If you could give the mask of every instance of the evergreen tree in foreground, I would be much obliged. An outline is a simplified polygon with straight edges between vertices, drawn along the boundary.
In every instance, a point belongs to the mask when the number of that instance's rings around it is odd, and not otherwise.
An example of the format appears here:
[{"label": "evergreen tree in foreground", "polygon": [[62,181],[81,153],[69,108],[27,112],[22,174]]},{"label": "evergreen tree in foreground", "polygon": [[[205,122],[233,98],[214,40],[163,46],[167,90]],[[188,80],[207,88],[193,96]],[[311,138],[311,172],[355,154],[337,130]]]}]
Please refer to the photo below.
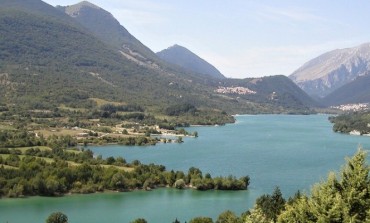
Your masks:
[{"label": "evergreen tree in foreground", "polygon": [[334,223],[345,222],[357,223],[364,222],[370,222],[370,188],[369,167],[366,163],[366,152],[360,148],[356,154],[352,158],[348,159],[345,165],[339,174],[340,178],[338,179],[336,174],[330,173],[327,180],[314,186],[312,189],[310,197],[302,195],[293,202],[286,205],[285,210],[278,218],[278,222],[283,223],[287,223],[292,222],[297,223],[330,222]]},{"label": "evergreen tree in foreground", "polygon": [[267,223],[276,222],[279,215],[284,209],[284,206],[286,202],[282,195],[281,191],[280,191],[279,187],[276,187],[271,195],[267,194],[263,195],[256,200],[256,204],[255,206],[246,217],[245,222],[248,223],[256,223],[254,222],[263,223]]}]

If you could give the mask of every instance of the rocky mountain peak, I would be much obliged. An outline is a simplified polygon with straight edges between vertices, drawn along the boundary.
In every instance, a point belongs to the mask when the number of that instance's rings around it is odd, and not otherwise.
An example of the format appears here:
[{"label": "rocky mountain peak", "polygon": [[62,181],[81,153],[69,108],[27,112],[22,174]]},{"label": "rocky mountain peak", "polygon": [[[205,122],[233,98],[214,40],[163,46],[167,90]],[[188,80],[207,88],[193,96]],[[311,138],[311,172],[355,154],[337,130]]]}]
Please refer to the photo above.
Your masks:
[{"label": "rocky mountain peak", "polygon": [[351,48],[339,49],[331,51],[309,61],[290,75],[291,79],[310,95],[321,97],[324,97],[340,87],[367,73],[370,69],[370,43],[364,43],[364,44]]},{"label": "rocky mountain peak", "polygon": [[74,5],[66,6],[64,7],[65,11],[65,13],[72,17],[78,17],[80,14],[84,9],[88,9],[101,10],[107,13],[106,11],[95,5],[94,4],[87,1],[83,1],[79,3]]}]

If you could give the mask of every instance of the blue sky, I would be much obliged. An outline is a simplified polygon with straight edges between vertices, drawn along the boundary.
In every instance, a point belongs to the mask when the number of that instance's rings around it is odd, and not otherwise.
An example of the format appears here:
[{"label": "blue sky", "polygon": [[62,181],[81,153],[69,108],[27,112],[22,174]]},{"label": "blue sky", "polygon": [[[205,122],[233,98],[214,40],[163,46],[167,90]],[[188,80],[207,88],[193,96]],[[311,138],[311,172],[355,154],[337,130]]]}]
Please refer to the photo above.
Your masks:
[{"label": "blue sky", "polygon": [[[216,0],[95,0],[89,1],[105,9],[113,14],[126,29],[143,43],[156,52],[175,44],[181,45],[189,49],[215,66],[227,77],[244,78],[280,74],[289,75],[309,60],[321,54],[334,49],[352,47],[370,41],[370,1],[366,0],[248,0],[236,0],[230,1]],[[45,0],[52,5],[69,5],[78,3],[78,0]]]}]

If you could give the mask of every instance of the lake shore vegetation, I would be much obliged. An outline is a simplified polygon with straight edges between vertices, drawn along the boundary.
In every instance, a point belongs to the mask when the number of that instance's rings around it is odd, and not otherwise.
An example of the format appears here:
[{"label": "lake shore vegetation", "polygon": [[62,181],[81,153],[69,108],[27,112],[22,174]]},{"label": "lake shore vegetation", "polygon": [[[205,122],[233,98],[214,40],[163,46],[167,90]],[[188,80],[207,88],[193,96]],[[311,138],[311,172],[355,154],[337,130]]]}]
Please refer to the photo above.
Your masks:
[{"label": "lake shore vegetation", "polygon": [[0,196],[5,197],[19,197],[39,195],[44,196],[60,196],[71,193],[90,193],[110,191],[152,190],[158,187],[172,187],[180,189],[190,188],[198,190],[247,190],[249,183],[249,176],[238,178],[232,176],[212,178],[210,174],[204,174],[197,168],[191,167],[186,174],[182,171],[166,170],[165,166],[153,164],[143,164],[137,160],[127,163],[125,159],[121,157],[109,157],[104,159],[100,156],[94,157],[93,153],[89,150],[68,150],[57,147],[50,148],[45,146],[40,148],[36,146],[22,149],[0,149]]},{"label": "lake shore vegetation", "polygon": [[366,112],[357,112],[339,115],[340,116],[333,116],[328,119],[334,124],[333,127],[333,131],[343,133],[349,133],[353,134],[362,135],[370,134],[370,112],[368,111]]}]

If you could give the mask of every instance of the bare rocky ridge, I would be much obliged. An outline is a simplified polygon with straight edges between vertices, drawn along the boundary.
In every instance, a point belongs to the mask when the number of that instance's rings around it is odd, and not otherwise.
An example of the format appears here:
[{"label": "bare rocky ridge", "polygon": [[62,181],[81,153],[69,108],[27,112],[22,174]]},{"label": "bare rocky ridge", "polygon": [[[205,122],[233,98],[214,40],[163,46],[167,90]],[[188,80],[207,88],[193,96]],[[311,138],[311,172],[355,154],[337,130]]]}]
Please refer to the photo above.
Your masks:
[{"label": "bare rocky ridge", "polygon": [[370,43],[366,43],[353,48],[339,49],[326,53],[306,63],[292,74],[289,76],[292,80],[311,96],[320,97],[321,99],[340,87],[356,79],[357,77],[365,75],[370,69]]}]

